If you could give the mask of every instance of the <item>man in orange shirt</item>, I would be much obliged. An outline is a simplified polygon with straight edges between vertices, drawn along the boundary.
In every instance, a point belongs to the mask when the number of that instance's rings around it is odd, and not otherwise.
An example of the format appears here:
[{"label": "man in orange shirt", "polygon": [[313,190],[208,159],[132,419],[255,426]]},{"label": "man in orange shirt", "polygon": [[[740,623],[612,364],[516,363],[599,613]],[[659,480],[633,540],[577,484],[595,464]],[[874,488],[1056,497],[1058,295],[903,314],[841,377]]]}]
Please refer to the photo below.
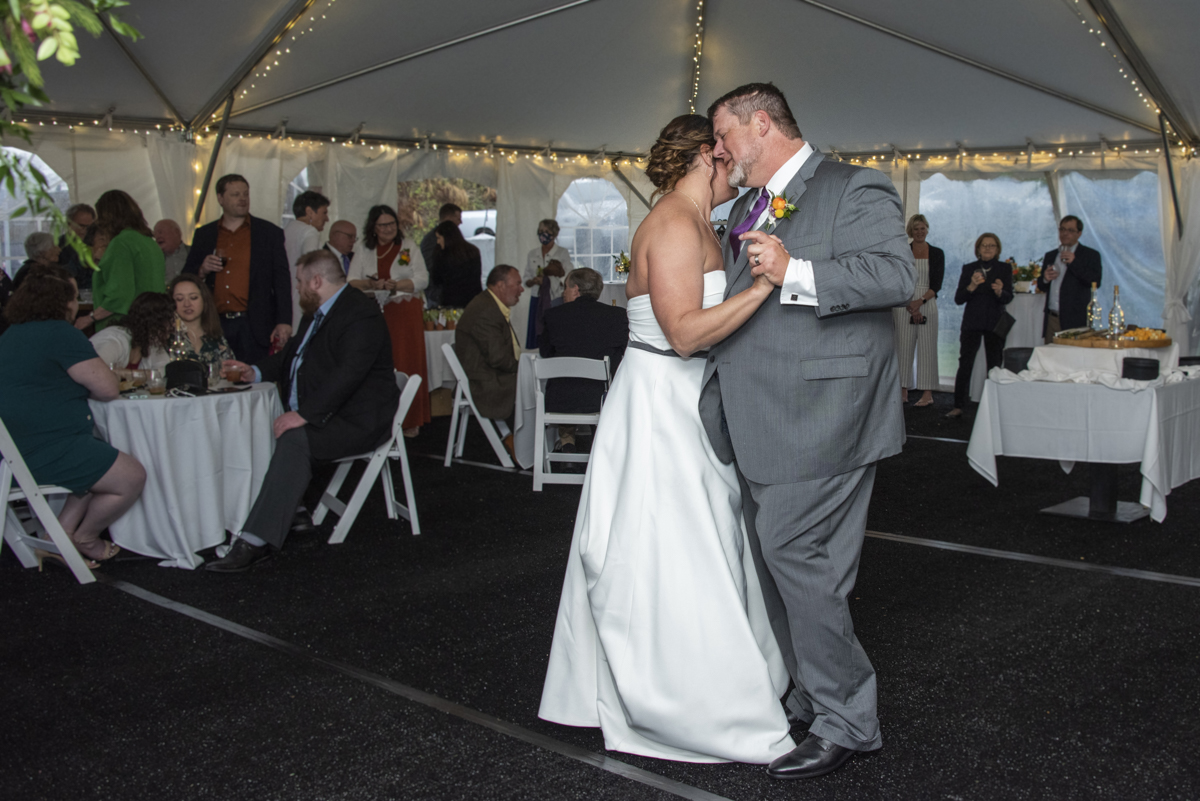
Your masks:
[{"label": "man in orange shirt", "polygon": [[196,230],[183,272],[200,275],[212,290],[226,339],[239,360],[254,362],[266,358],[272,347],[282,348],[292,334],[292,305],[291,278],[282,228],[249,214],[250,192],[248,181],[240,175],[230,174],[219,179],[216,184],[217,200],[223,212],[222,218]]}]

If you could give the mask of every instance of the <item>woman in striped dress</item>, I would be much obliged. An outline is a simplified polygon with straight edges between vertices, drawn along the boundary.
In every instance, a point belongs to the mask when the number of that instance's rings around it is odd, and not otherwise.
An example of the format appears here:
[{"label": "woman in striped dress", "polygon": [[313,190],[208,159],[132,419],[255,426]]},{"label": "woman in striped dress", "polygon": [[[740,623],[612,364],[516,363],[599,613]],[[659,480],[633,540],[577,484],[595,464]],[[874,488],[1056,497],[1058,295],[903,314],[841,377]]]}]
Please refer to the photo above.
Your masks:
[{"label": "woman in striped dress", "polygon": [[916,283],[912,299],[904,306],[893,309],[898,360],[900,365],[902,403],[907,403],[909,389],[914,387],[913,364],[915,350],[917,368],[914,388],[923,391],[915,406],[930,406],[933,402],[932,391],[940,386],[938,363],[938,319],[936,299],[944,278],[944,251],[926,243],[928,224],[924,215],[916,214],[909,221],[905,229],[910,238],[916,271]]}]

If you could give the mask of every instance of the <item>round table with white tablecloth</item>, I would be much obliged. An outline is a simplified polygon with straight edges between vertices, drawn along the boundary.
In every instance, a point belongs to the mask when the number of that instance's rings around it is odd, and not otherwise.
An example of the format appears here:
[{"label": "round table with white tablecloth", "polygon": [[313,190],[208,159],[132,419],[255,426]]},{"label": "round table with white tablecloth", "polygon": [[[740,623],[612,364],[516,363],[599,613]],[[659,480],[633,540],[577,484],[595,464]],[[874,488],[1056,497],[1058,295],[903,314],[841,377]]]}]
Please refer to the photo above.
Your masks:
[{"label": "round table with white tablecloth", "polygon": [[241,391],[190,398],[152,397],[140,400],[122,399],[109,402],[89,402],[100,438],[138,459],[146,469],[147,479],[141,498],[109,528],[114,542],[134,552],[164,560],[159,564],[193,569],[205,561],[196,552],[225,542],[227,531],[239,531],[260,489],[275,447],[272,421],[284,411],[275,385],[263,383]]}]

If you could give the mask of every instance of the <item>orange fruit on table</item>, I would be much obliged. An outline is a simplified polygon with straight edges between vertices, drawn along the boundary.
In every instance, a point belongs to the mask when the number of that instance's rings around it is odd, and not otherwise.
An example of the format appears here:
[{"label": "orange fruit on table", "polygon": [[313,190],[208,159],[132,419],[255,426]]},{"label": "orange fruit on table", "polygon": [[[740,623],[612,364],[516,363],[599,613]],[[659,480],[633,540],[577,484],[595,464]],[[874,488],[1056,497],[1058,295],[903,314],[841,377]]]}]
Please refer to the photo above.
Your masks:
[{"label": "orange fruit on table", "polygon": [[779,210],[786,209],[787,201],[784,197],[777,196],[771,200],[771,204],[774,209]]}]

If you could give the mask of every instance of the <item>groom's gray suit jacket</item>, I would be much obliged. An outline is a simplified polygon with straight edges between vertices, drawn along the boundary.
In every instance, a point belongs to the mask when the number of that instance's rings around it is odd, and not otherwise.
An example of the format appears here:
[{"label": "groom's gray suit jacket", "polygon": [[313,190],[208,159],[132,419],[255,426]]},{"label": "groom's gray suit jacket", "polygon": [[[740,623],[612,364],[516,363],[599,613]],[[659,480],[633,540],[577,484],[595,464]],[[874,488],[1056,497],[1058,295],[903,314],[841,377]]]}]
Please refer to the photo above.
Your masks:
[{"label": "groom's gray suit jacket", "polygon": [[[748,479],[759,484],[786,484],[841,474],[899,452],[905,437],[891,309],[911,299],[916,275],[905,233],[901,202],[889,179],[879,171],[828,160],[817,150],[806,161],[784,192],[798,209],[771,229],[792,257],[812,261],[819,306],[781,305],[779,287],[741,328],[710,350],[700,403],[701,415],[717,455],[727,463],[736,456],[739,468]],[[727,233],[722,243],[727,271],[726,298],[744,290],[753,282],[745,243],[734,261]],[[731,211],[729,230],[743,220],[759,192],[745,193]]]}]

